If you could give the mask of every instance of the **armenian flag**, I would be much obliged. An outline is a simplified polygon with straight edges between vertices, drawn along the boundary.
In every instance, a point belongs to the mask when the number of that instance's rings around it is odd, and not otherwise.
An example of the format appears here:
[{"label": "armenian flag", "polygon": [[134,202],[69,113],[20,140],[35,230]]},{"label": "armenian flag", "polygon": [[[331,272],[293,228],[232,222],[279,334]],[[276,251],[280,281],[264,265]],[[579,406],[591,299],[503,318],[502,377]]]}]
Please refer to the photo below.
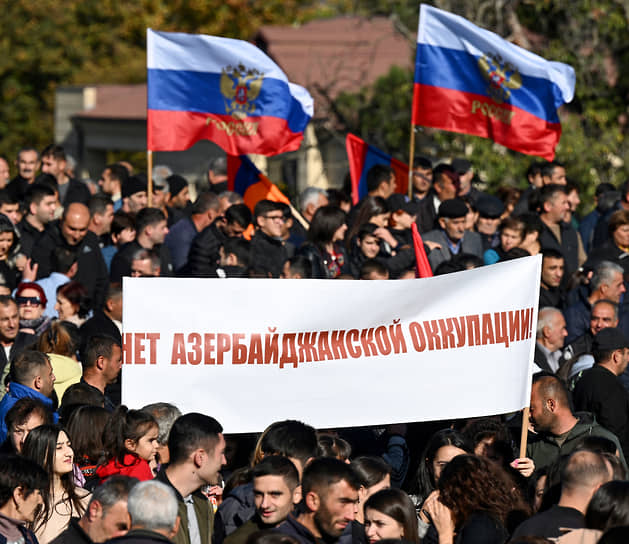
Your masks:
[{"label": "armenian flag", "polygon": [[363,197],[367,195],[367,173],[374,166],[379,164],[389,166],[394,170],[397,184],[396,188],[396,192],[403,194],[407,192],[408,184],[408,174],[409,170],[407,165],[385,153],[379,149],[373,146],[368,144],[363,140],[352,134],[348,134],[346,138],[346,149],[349,161],[350,175],[352,186],[352,200],[353,204],[357,204]]},{"label": "armenian flag", "polygon": [[290,205],[289,199],[279,190],[275,184],[262,174],[248,157],[244,156],[237,156],[227,155],[228,190],[234,191],[242,196],[245,204],[249,207],[252,212],[257,202],[265,199],[284,203]]}]

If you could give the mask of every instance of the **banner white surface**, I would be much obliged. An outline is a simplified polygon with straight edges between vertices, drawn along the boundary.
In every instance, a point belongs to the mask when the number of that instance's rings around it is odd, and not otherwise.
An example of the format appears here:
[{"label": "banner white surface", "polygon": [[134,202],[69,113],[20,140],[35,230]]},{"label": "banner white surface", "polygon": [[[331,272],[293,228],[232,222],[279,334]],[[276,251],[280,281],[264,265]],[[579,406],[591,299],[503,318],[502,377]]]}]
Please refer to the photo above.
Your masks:
[{"label": "banner white surface", "polygon": [[228,279],[123,278],[124,328],[123,402],[134,409],[153,402],[172,402],[184,412],[195,411],[214,416],[229,434],[260,431],[273,421],[296,418],[319,428],[371,425],[490,415],[518,410],[528,405],[537,316],[541,256],[523,258],[473,270],[418,280],[379,281]]}]

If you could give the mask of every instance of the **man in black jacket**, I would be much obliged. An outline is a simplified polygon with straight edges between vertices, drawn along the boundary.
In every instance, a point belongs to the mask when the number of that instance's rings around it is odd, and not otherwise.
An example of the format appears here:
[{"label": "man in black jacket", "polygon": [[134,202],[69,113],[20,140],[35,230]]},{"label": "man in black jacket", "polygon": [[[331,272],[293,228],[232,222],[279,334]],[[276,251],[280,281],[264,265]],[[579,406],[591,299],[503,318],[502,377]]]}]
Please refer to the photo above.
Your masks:
[{"label": "man in black jacket", "polygon": [[138,483],[129,493],[128,508],[131,521],[131,530],[125,535],[108,541],[112,544],[171,544],[171,540],[178,532],[180,525],[180,519],[178,515],[178,505],[174,490],[163,483],[153,480]]},{"label": "man in black jacket", "polygon": [[123,276],[131,276],[131,265],[135,254],[141,249],[152,250],[160,255],[160,276],[172,276],[172,263],[169,250],[163,242],[168,231],[167,220],[162,211],[156,208],[145,208],[139,211],[136,218],[136,239],[123,246],[114,256],[111,265],[110,278],[112,282],[121,282]]},{"label": "man in black jacket", "polygon": [[57,197],[54,190],[47,185],[39,183],[34,183],[26,189],[24,205],[27,213],[17,225],[20,236],[21,252],[30,258],[35,241],[41,236],[49,222],[54,220],[55,211],[57,206]]},{"label": "man in black jacket", "polygon": [[91,336],[104,334],[112,337],[121,343],[122,311],[123,306],[122,289],[120,284],[110,284],[107,292],[104,306],[100,309],[94,310],[93,316],[84,323],[80,328],[81,340],[84,347]]},{"label": "man in black jacket", "polygon": [[251,222],[251,213],[245,204],[236,204],[229,207],[226,211],[224,217],[219,217],[211,224],[205,228],[193,239],[188,256],[188,262],[182,271],[182,275],[191,275],[195,277],[215,277],[220,257],[219,249],[230,238],[240,238]]},{"label": "man in black jacket", "polygon": [[259,275],[279,278],[284,264],[288,257],[287,251],[281,238],[282,230],[282,225],[285,219],[282,208],[278,203],[268,200],[260,200],[254,208],[254,223],[256,227],[256,232],[251,241],[251,268]]},{"label": "man in black jacket", "polygon": [[25,147],[18,152],[17,161],[18,175],[8,184],[6,188],[10,195],[18,202],[22,202],[28,186],[34,182],[41,164],[39,154],[37,150],[31,147]]},{"label": "man in black jacket", "polygon": [[624,371],[629,363],[629,342],[618,328],[609,327],[600,331],[594,338],[592,349],[595,365],[585,372],[575,386],[574,397],[575,409],[593,413],[599,423],[617,436],[625,455],[629,454],[629,394],[618,378]]},{"label": "man in black jacket", "polygon": [[564,257],[565,269],[565,276],[570,277],[587,258],[578,232],[570,224],[565,222],[566,217],[569,207],[566,190],[564,185],[546,185],[540,190],[539,203],[539,213],[544,227],[539,239],[543,251],[550,248],[560,251]]},{"label": "man in black jacket", "polygon": [[81,518],[71,518],[68,528],[53,540],[51,544],[87,544],[102,543],[114,538],[122,536],[129,530],[130,523],[127,505],[128,496],[132,488],[138,483],[137,479],[124,476],[112,476],[94,490],[86,510]]},{"label": "man in black jacket", "polygon": [[50,224],[35,243],[32,253],[32,262],[38,264],[37,279],[48,277],[53,270],[53,255],[57,247],[65,247],[76,252],[78,269],[74,280],[78,281],[87,289],[93,308],[100,308],[104,302],[108,281],[106,265],[102,255],[96,235],[88,230],[90,216],[88,208],[83,204],[76,202],[69,205],[65,210],[61,219]]},{"label": "man in black jacket", "polygon": [[286,521],[279,526],[276,531],[293,537],[301,544],[315,544],[319,542],[336,543],[344,532],[347,526],[355,519],[358,507],[358,490],[361,485],[360,479],[351,466],[335,458],[319,458],[311,462],[304,470],[302,482],[303,509],[296,515],[289,515]]},{"label": "man in black jacket", "polygon": [[67,164],[66,155],[63,147],[55,144],[50,144],[43,150],[41,155],[42,165],[42,172],[53,175],[57,180],[59,195],[59,200],[64,207],[68,206],[71,202],[80,202],[87,205],[91,195],[87,186],[82,182],[69,177],[66,172]]}]

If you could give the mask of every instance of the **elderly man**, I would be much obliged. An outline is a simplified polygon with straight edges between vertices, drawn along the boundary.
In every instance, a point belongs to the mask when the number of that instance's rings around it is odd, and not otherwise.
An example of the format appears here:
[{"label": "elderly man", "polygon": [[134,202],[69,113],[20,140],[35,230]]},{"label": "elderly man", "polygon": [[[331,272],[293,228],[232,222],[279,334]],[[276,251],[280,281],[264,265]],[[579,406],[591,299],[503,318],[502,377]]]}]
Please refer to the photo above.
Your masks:
[{"label": "elderly man", "polygon": [[129,494],[133,487],[138,483],[137,479],[124,476],[112,476],[94,490],[86,510],[81,518],[71,518],[68,528],[52,541],[51,544],[98,544],[126,534],[130,526],[130,521],[127,503]]},{"label": "elderly man", "polygon": [[463,254],[470,254],[482,257],[483,251],[481,238],[479,233],[465,230],[465,223],[468,210],[467,206],[463,200],[456,198],[452,198],[441,203],[439,207],[439,217],[438,221],[439,229],[433,230],[422,236],[424,242],[435,242],[438,246],[429,253],[428,257],[433,273],[440,264],[451,259],[454,255]]},{"label": "elderly man", "polygon": [[564,340],[567,335],[565,319],[560,311],[555,308],[546,307],[539,310],[536,334],[536,342],[534,360],[535,364],[542,370],[553,373],[558,371],[562,354],[561,349],[564,345]]},{"label": "elderly man", "polygon": [[13,198],[18,201],[23,201],[25,193],[29,185],[34,182],[41,164],[40,159],[39,152],[35,149],[31,147],[25,147],[18,152],[16,164],[18,172],[17,176],[7,185],[6,189]]},{"label": "elderly man", "polygon": [[167,403],[155,403],[143,407],[142,410],[152,415],[157,422],[159,431],[158,438],[157,461],[162,464],[166,464],[170,462],[170,455],[168,447],[168,438],[172,427],[175,421],[182,415],[179,409],[174,405]]},{"label": "elderly man", "polygon": [[589,328],[585,334],[576,339],[563,349],[561,367],[558,375],[564,379],[567,379],[572,389],[584,371],[593,366],[594,362],[593,356],[591,355],[594,336],[606,327],[618,327],[618,305],[611,301],[602,299],[593,304]]},{"label": "elderly man", "polygon": [[583,290],[579,292],[579,300],[567,308],[565,312],[568,334],[568,343],[587,332],[592,306],[597,300],[609,300],[618,304],[622,295],[625,291],[623,276],[624,270],[620,265],[607,261],[601,261],[596,268],[590,280],[590,294],[586,296]]},{"label": "elderly man", "polygon": [[180,524],[180,519],[178,512],[177,500],[174,491],[169,486],[154,480],[150,480],[139,483],[130,491],[128,499],[128,509],[131,520],[131,529],[126,535],[108,541],[112,544],[172,544],[172,538],[177,534]]}]

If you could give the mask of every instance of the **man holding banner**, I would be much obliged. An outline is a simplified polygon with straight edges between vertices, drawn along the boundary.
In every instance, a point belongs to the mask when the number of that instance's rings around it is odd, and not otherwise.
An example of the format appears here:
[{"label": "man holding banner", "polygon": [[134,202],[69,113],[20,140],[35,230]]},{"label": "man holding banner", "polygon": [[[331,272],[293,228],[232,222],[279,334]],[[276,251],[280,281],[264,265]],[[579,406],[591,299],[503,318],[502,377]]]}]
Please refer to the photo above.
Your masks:
[{"label": "man holding banner", "polygon": [[579,413],[578,417],[571,411],[570,394],[565,385],[557,376],[547,373],[539,373],[534,376],[531,392],[530,411],[530,423],[536,434],[532,436],[527,446],[527,457],[532,458],[538,470],[551,466],[561,457],[569,454],[580,446],[584,438],[591,436],[596,436],[608,439],[616,445],[619,457],[623,465],[627,466],[618,438],[612,433],[597,423],[590,413]]}]

